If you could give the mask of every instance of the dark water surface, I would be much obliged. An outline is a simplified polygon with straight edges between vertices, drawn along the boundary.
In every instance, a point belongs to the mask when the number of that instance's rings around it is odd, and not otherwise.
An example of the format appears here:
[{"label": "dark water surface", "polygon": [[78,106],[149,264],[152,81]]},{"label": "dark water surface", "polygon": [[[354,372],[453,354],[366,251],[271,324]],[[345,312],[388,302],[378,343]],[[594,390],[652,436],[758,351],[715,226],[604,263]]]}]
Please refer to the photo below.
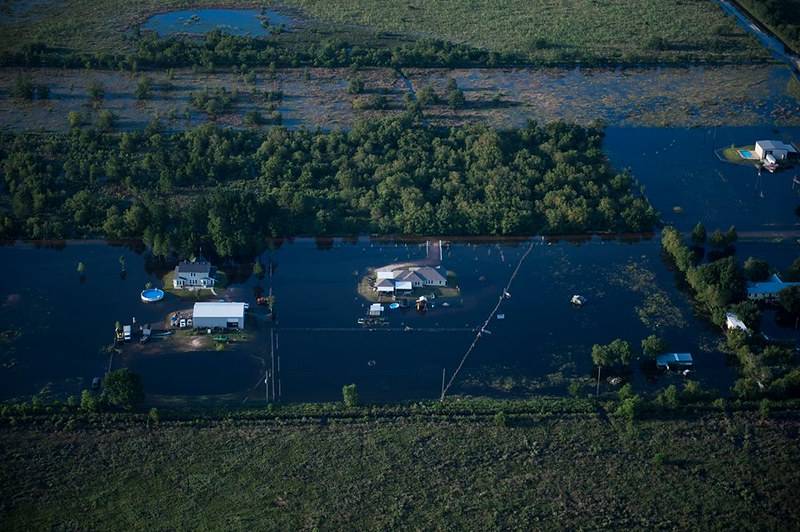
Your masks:
[{"label": "dark water surface", "polygon": [[[262,257],[274,263],[273,284],[278,312],[277,342],[282,398],[288,401],[337,400],[343,384],[355,382],[365,400],[382,401],[437,397],[444,367],[450,375],[475,335],[472,330],[484,321],[529,242],[455,243],[445,247],[443,267],[458,273],[461,295],[444,308],[438,300],[427,314],[391,310],[387,332],[358,329],[355,321],[366,312],[366,303],[356,293],[356,282],[367,268],[425,255],[424,246],[414,243],[297,239]],[[569,378],[590,376],[590,346],[620,337],[636,345],[652,331],[663,335],[675,350],[694,352],[697,364],[695,378],[706,386],[727,390],[735,376],[715,347],[720,334],[704,320],[695,317],[686,295],[677,288],[673,274],[661,258],[658,240],[606,241],[595,239],[587,242],[536,242],[512,287],[512,298],[501,307],[505,320],[493,320],[460,375],[453,393],[496,394],[565,393]],[[34,393],[49,383],[56,392],[76,393],[104,371],[109,358],[97,350],[111,340],[114,321],[158,321],[169,311],[188,306],[169,295],[158,304],[145,305],[138,299],[145,282],[160,283],[144,254],[98,242],[71,242],[55,249],[22,244],[0,248],[3,274],[0,278],[0,321],[5,329],[19,329],[21,336],[3,347],[0,383],[3,398]],[[259,342],[243,352],[198,352],[116,357],[113,367],[128,365],[142,375],[148,392],[161,395],[192,396],[229,394],[240,402],[261,378],[268,349]],[[797,256],[797,244],[770,242],[739,242],[739,256],[757,255],[784,269]],[[231,287],[228,298],[255,303],[254,287],[268,284],[252,277]],[[661,377],[651,384],[635,362],[633,378],[637,387],[661,386],[680,377]],[[638,312],[655,296],[663,311],[643,322]],[[577,292],[590,299],[586,308],[576,309],[568,301]],[[79,260],[86,264],[86,279],[82,283],[74,269]],[[120,278],[119,255],[126,256],[128,277]],[[251,396],[263,397],[263,387]]]},{"label": "dark water surface", "polygon": [[183,34],[200,35],[218,29],[225,33],[240,36],[266,36],[271,32],[264,26],[260,17],[264,16],[270,26],[283,26],[288,28],[293,24],[291,18],[272,10],[244,9],[227,9],[211,8],[205,9],[172,11],[154,15],[142,25],[142,29],[154,31],[160,36],[166,36],[174,34]]},{"label": "dark water surface", "polygon": [[702,220],[707,226],[726,228],[734,224],[739,230],[761,231],[797,229],[799,220],[794,209],[800,202],[800,187],[793,191],[793,177],[800,174],[800,167],[771,174],[765,171],[760,177],[754,167],[736,165],[719,160],[714,151],[731,146],[753,145],[757,140],[769,139],[799,142],[800,128],[756,127],[692,128],[629,128],[611,127],[606,130],[605,149],[616,169],[630,168],[635,176],[646,188],[647,196],[660,213],[665,222],[687,230]]}]

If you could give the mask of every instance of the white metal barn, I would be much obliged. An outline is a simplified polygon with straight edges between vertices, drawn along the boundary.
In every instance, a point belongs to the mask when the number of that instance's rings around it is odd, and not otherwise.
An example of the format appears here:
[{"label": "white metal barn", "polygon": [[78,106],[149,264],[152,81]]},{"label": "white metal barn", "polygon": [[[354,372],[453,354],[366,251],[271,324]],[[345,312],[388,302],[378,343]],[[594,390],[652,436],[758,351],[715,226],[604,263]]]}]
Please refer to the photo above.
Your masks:
[{"label": "white metal barn", "polygon": [[784,143],[780,141],[768,140],[758,140],[755,145],[755,154],[762,160],[766,160],[771,155],[776,160],[784,160],[793,156],[797,151],[793,145]]},{"label": "white metal barn", "polygon": [[208,303],[195,303],[193,311],[193,324],[195,328],[209,328],[244,329],[245,303],[239,302],[210,302]]}]

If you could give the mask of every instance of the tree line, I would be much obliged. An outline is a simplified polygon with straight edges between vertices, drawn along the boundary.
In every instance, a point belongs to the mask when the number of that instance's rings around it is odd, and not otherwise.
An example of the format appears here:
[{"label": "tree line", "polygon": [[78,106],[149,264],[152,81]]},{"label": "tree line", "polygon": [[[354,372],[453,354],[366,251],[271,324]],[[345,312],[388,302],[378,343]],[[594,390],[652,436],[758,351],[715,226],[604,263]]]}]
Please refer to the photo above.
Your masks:
[{"label": "tree line", "polygon": [[[746,282],[765,280],[770,272],[769,264],[750,256],[742,268],[737,261],[732,246],[736,239],[735,229],[731,228],[727,232],[715,231],[709,243],[716,249],[708,262],[701,263],[708,234],[701,223],[692,230],[692,248],[687,245],[679,231],[669,226],[662,231],[662,247],[683,275],[699,308],[708,315],[713,322],[726,329],[726,348],[738,363],[740,375],[733,387],[734,393],[741,398],[750,399],[769,397],[800,397],[800,371],[796,354],[787,346],[771,344],[764,336],[757,334],[760,328],[761,310],[759,304],[746,298]],[[779,294],[779,304],[782,312],[788,314],[794,319],[800,319],[800,289],[788,288]],[[725,328],[727,313],[733,313],[745,323],[749,331]],[[793,278],[800,273],[800,259],[792,263],[789,273]]]},{"label": "tree line", "polygon": [[445,129],[425,125],[418,114],[408,113],[394,117],[360,121],[350,131],[288,130],[279,126],[264,132],[220,128],[209,124],[177,133],[166,133],[157,121],[140,131],[112,134],[92,128],[75,128],[66,134],[8,134],[0,136],[0,162],[4,185],[0,207],[0,237],[41,239],[74,237],[143,238],[156,255],[191,254],[201,246],[223,257],[248,255],[261,249],[265,239],[273,236],[350,234],[447,235],[515,235],[637,231],[651,230],[658,216],[629,173],[613,171],[601,149],[603,130],[556,122],[543,126],[533,122],[520,129],[501,131],[478,125]]}]

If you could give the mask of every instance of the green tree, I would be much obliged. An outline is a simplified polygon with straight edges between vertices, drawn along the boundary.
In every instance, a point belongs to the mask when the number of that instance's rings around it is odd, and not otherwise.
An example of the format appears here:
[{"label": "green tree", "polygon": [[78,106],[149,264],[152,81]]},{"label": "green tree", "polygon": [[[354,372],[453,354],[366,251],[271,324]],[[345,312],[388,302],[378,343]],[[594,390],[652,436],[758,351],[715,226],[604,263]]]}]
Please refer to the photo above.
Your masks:
[{"label": "green tree", "polygon": [[793,317],[800,317],[800,286],[792,286],[781,291],[778,295],[778,301],[782,309],[789,315]]},{"label": "green tree", "polygon": [[140,377],[125,367],[111,372],[107,374],[104,380],[104,398],[111,404],[130,411],[144,400],[144,388]]},{"label": "green tree", "polygon": [[89,390],[85,389],[81,391],[80,409],[85,412],[95,412],[99,411],[99,403],[96,397]]},{"label": "green tree", "polygon": [[499,410],[494,416],[494,422],[495,426],[503,428],[508,426],[508,421],[507,417],[505,413]]},{"label": "green tree", "polygon": [[651,335],[642,340],[641,345],[643,353],[648,357],[653,358],[667,351],[667,344],[663,339],[655,335]]},{"label": "green tree", "polygon": [[347,91],[350,94],[361,94],[365,91],[365,86],[364,82],[360,77],[354,77],[349,80]]},{"label": "green tree", "polygon": [[674,384],[669,386],[657,395],[656,401],[659,405],[671,409],[675,409],[678,405],[678,390]]},{"label": "green tree", "polygon": [[33,99],[34,95],[34,86],[30,76],[24,76],[20,74],[16,78],[13,86],[10,91],[11,97],[29,101]]},{"label": "green tree", "polygon": [[106,132],[110,132],[114,127],[116,119],[115,115],[109,110],[105,109],[98,112],[97,124],[97,128],[101,131]]},{"label": "green tree", "polygon": [[693,229],[691,237],[693,243],[697,245],[702,245],[706,243],[707,237],[707,232],[705,226],[700,222],[698,222]]},{"label": "green tree", "polygon": [[769,276],[769,265],[766,261],[752,257],[749,257],[745,262],[743,267],[744,275],[748,280],[753,282],[766,280]]},{"label": "green tree", "polygon": [[144,76],[139,78],[135,91],[135,95],[138,100],[145,100],[150,98],[152,85],[150,78]]},{"label": "green tree", "polygon": [[596,366],[603,367],[624,366],[629,364],[632,357],[632,351],[629,343],[620,339],[616,339],[606,345],[595,344],[592,349],[592,361]]},{"label": "green tree", "polygon": [[148,422],[149,424],[158,425],[160,422],[160,414],[157,408],[154,407],[149,410],[148,415]]},{"label": "green tree", "polygon": [[94,102],[98,102],[104,98],[105,94],[105,90],[103,85],[97,80],[93,80],[88,87],[88,94],[90,99]]},{"label": "green tree", "polygon": [[261,263],[259,259],[256,259],[256,260],[253,267],[253,275],[257,277],[259,279],[263,279],[264,273],[264,268]]},{"label": "green tree", "polygon": [[74,129],[80,127],[84,122],[83,116],[80,112],[76,111],[70,111],[67,117],[70,128]]},{"label": "green tree", "polygon": [[345,406],[350,408],[358,406],[358,394],[357,389],[355,384],[344,385],[342,389],[343,401]]}]

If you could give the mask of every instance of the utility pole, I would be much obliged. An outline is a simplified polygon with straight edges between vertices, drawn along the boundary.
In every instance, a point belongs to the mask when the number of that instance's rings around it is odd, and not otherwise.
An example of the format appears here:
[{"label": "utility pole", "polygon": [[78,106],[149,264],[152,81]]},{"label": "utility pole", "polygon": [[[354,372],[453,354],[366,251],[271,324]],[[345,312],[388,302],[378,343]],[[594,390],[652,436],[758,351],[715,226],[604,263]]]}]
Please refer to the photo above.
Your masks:
[{"label": "utility pole", "polygon": [[442,373],[442,380],[441,389],[440,402],[444,400],[445,375],[446,369],[446,368],[443,368]]},{"label": "utility pole", "polygon": [[601,367],[602,366],[598,365],[598,375],[597,379],[596,396],[597,398],[599,395],[600,379],[601,371]]},{"label": "utility pole", "polygon": [[271,328],[271,368],[272,368],[271,372],[273,377],[272,380],[272,400],[275,401],[275,356],[274,347],[275,343],[274,341],[275,337],[274,332],[274,328]]}]

